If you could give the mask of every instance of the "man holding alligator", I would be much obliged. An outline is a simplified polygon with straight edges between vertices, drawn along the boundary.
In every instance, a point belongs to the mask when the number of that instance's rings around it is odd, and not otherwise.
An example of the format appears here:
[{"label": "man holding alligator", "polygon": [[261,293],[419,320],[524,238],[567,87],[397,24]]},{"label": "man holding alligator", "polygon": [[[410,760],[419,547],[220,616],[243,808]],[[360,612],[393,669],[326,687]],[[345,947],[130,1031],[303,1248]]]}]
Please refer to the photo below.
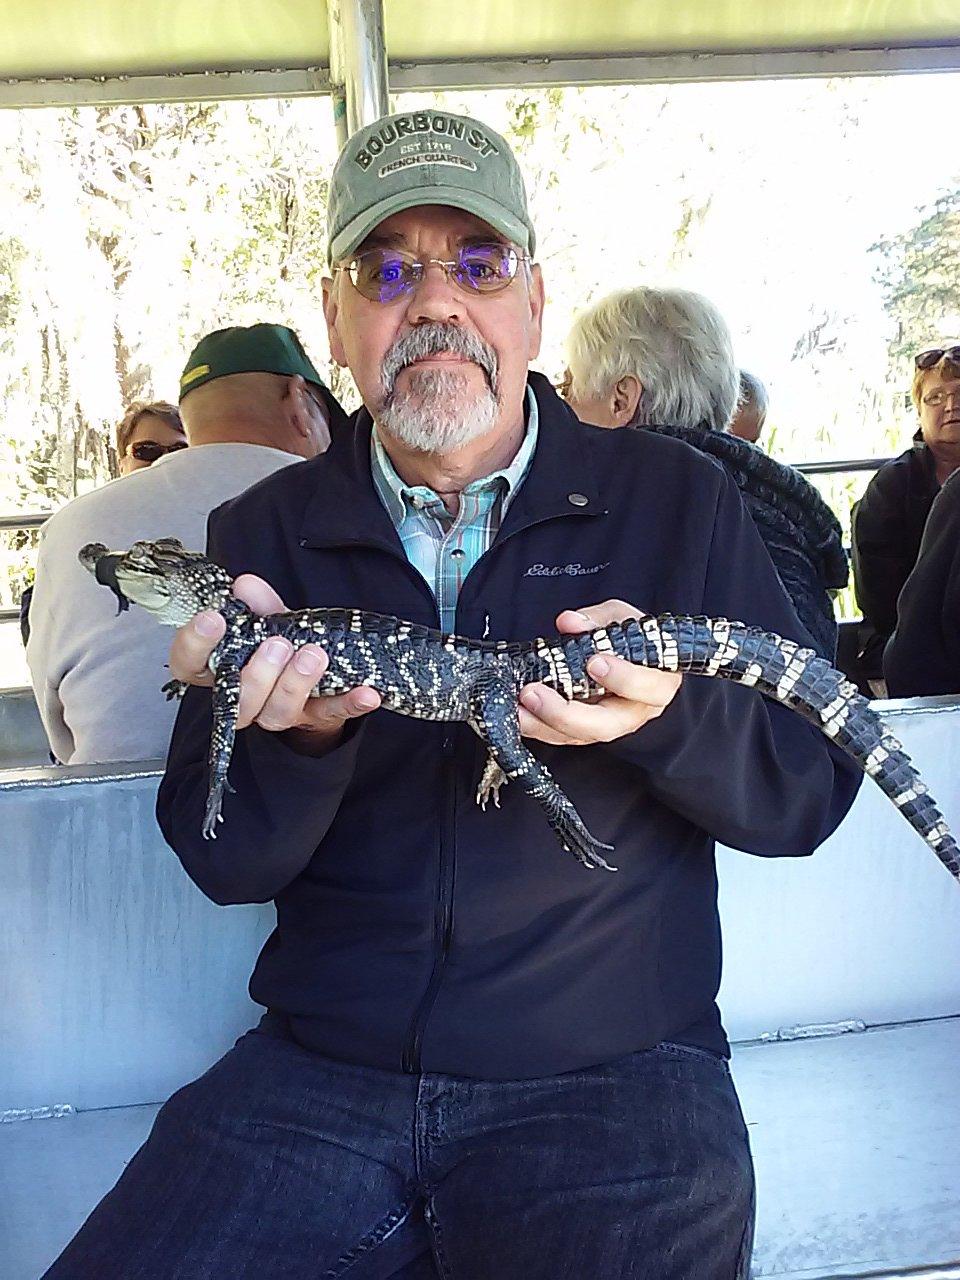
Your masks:
[{"label": "man holding alligator", "polygon": [[[837,825],[853,800],[859,774],[815,729],[750,690],[631,666],[610,654],[589,663],[606,692],[594,704],[570,703],[542,685],[522,691],[521,730],[596,834],[615,845],[618,872],[587,871],[560,848],[536,805],[515,786],[484,814],[473,803],[485,753],[470,728],[387,715],[369,687],[308,701],[328,656],[273,637],[243,669],[238,735],[218,840],[203,841],[211,699],[202,687],[186,693],[157,806],[164,833],[199,888],[219,903],[277,900],[278,926],[258,960],[250,991],[269,1010],[258,1028],[162,1109],[147,1143],[48,1276],[53,1277],[347,1277],[351,1280],[733,1280],[748,1273],[753,1211],[753,1169],[715,998],[721,969],[713,840],[773,857],[809,854]],[[332,353],[352,371],[366,406],[325,455],[261,483],[210,518],[210,554],[240,579],[235,591],[257,611],[347,605],[494,641],[584,630],[642,611],[730,616],[807,641],[732,480],[685,444],[645,432],[606,432],[581,425],[528,364],[539,348],[544,291],[521,177],[505,140],[478,122],[437,111],[394,116],[360,132],[344,149],[332,179],[329,204],[331,275],[323,290]],[[170,658],[174,675],[201,686],[224,620],[206,613],[178,632]]]}]

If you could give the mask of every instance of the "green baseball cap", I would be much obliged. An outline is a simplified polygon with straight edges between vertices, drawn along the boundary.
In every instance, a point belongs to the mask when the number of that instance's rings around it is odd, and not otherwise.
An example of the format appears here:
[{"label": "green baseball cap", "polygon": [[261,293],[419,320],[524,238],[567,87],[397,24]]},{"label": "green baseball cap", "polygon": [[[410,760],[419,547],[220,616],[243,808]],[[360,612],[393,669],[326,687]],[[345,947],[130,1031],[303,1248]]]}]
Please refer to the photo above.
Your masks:
[{"label": "green baseball cap", "polygon": [[532,256],[535,249],[535,234],[529,215],[523,179],[511,148],[501,135],[474,119],[437,109],[390,115],[358,131],[346,143],[333,170],[328,197],[328,250],[331,264],[346,259],[380,222],[397,212],[420,205],[449,205],[475,215]]},{"label": "green baseball cap", "polygon": [[192,351],[180,379],[179,390],[180,402],[191,391],[204,384],[218,378],[239,373],[262,372],[286,376],[301,375],[307,382],[323,387],[323,381],[307,355],[297,334],[289,328],[281,325],[261,323],[248,327],[229,327],[205,335]]}]

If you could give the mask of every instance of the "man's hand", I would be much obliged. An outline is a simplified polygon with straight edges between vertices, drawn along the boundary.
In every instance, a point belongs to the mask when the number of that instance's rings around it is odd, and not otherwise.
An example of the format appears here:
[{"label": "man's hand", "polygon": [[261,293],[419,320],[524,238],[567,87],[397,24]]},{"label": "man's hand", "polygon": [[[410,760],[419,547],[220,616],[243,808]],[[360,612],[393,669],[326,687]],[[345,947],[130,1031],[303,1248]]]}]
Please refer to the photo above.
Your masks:
[{"label": "man's hand", "polygon": [[[289,742],[295,749],[310,754],[320,754],[337,744],[346,721],[379,708],[380,694],[367,687],[355,688],[339,696],[312,698],[308,695],[329,665],[327,654],[318,645],[306,645],[295,651],[290,641],[273,636],[261,644],[242,670],[238,730],[254,723],[271,732],[291,731]],[[171,647],[169,666],[174,677],[194,685],[212,685],[213,677],[207,666],[208,658],[225,633],[225,622],[217,612],[205,611],[177,630]],[[241,575],[234,584],[234,595],[260,615],[285,611],[286,606],[274,590],[264,580],[253,575]]]},{"label": "man's hand", "polygon": [[[613,654],[592,657],[586,666],[590,676],[605,689],[605,694],[593,703],[569,702],[558,693],[542,684],[530,684],[520,694],[519,722],[522,735],[556,745],[581,745],[613,741],[634,732],[650,720],[659,717],[672,700],[681,684],[682,675],[635,666]],[[609,600],[577,611],[566,611],[557,616],[557,628],[563,634],[576,634],[640,616],[641,611],[620,600]]]}]

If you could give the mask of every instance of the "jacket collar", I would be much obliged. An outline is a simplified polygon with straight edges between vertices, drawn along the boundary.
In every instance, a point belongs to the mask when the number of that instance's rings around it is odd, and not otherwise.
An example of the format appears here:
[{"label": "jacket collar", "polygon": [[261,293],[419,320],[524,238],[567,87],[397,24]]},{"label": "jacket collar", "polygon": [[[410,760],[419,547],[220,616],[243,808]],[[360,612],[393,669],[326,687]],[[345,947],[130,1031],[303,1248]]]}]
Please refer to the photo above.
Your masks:
[{"label": "jacket collar", "polygon": [[[364,408],[352,416],[346,429],[335,431],[330,448],[314,463],[316,486],[305,507],[300,530],[301,544],[312,547],[377,547],[403,557],[403,548],[392,522],[374,489],[370,465],[371,416]],[[524,482],[509,509],[496,542],[542,521],[563,517],[586,517],[605,514],[586,440],[588,430],[559,398],[545,376],[531,371],[527,380],[538,403],[539,435],[536,452]]]}]

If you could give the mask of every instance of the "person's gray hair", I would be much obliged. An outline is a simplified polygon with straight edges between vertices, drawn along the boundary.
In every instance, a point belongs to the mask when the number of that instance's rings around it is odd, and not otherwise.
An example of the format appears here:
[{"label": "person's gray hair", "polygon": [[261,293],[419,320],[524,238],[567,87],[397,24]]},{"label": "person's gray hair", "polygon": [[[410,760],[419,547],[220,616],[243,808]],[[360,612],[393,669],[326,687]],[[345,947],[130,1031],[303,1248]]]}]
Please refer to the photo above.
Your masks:
[{"label": "person's gray hair", "polygon": [[755,375],[741,368],[739,376],[739,389],[738,408],[748,404],[753,404],[757,412],[758,424],[762,426],[767,414],[769,402],[767,389],[764,383]]},{"label": "person's gray hair", "polygon": [[693,427],[704,424],[722,432],[730,423],[738,405],[739,377],[729,330],[718,309],[704,296],[687,290],[640,287],[607,295],[576,319],[567,340],[567,361],[575,386],[591,396],[606,396],[620,378],[632,373],[644,388],[633,425],[661,424]]}]

